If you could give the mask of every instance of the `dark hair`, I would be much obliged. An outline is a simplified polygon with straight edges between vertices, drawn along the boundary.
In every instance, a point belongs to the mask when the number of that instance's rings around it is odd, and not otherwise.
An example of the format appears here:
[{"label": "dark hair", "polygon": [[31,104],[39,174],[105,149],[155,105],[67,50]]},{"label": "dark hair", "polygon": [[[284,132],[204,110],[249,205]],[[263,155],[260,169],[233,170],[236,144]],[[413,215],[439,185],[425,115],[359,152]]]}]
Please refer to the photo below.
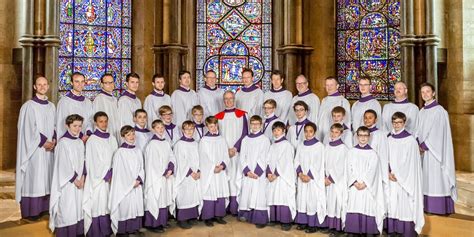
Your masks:
[{"label": "dark hair", "polygon": [[273,70],[270,77],[272,77],[274,75],[280,76],[281,79],[284,79],[285,77],[285,76],[281,71],[277,70]]},{"label": "dark hair", "polygon": [[433,92],[437,92],[435,90],[434,84],[433,86],[431,83],[425,82],[426,83],[422,83],[420,86],[420,91],[421,89],[421,88],[426,87],[430,87]]},{"label": "dark hair", "polygon": [[134,132],[135,130],[132,126],[128,125],[123,126],[120,130],[120,133],[121,137],[126,137],[124,136],[130,132]]},{"label": "dark hair", "polygon": [[217,74],[214,70],[210,69],[212,70],[208,70],[207,69],[206,74],[210,73],[214,73],[216,76]]},{"label": "dark hair", "polygon": [[406,123],[407,118],[405,114],[401,112],[396,112],[392,115],[391,120],[392,122],[396,120],[397,119],[402,119],[404,123],[405,121]]},{"label": "dark hair", "polygon": [[257,122],[262,123],[262,118],[261,117],[257,115],[253,115],[250,119],[249,122],[255,121],[259,121]]},{"label": "dark hair", "polygon": [[191,75],[191,73],[189,71],[185,70],[181,71],[180,71],[178,75],[179,76],[179,80],[181,80],[183,75],[187,74]]},{"label": "dark hair", "polygon": [[369,83],[370,85],[372,83],[371,79],[368,77],[362,77],[359,79],[359,83],[361,80],[367,80]]},{"label": "dark hair", "polygon": [[337,106],[333,108],[331,112],[331,114],[337,113],[341,113],[345,116],[346,115],[346,111],[343,107],[339,106]]},{"label": "dark hair", "polygon": [[93,118],[95,123],[96,121],[97,123],[97,119],[100,117],[106,117],[108,120],[108,116],[105,112],[101,111],[99,111],[95,113]]},{"label": "dark hair", "polygon": [[298,101],[294,103],[293,106],[293,110],[295,110],[296,106],[300,106],[304,107],[305,111],[308,111],[309,108],[307,104],[303,101]]},{"label": "dark hair", "polygon": [[129,82],[130,78],[135,78],[140,79],[139,75],[137,73],[131,72],[132,73],[128,73],[126,76],[126,82]]},{"label": "dark hair", "polygon": [[103,79],[107,76],[109,76],[113,78],[113,82],[115,80],[113,75],[110,73],[105,73],[101,76],[100,81],[102,83],[103,83]]},{"label": "dark hair", "polygon": [[369,134],[370,136],[370,131],[368,127],[364,126],[360,126],[356,131],[356,133],[358,136],[360,132],[364,132]]},{"label": "dark hair", "polygon": [[276,129],[277,128],[281,128],[283,131],[284,133],[286,130],[286,126],[283,122],[279,121],[275,122],[272,126],[272,131]]},{"label": "dark hair", "polygon": [[147,110],[141,109],[137,109],[134,113],[134,117],[137,117],[139,113],[145,113],[143,114],[148,115],[146,111]]},{"label": "dark hair", "polygon": [[367,113],[371,113],[375,116],[376,120],[378,116],[377,115],[376,111],[373,110],[373,109],[369,109],[365,111],[364,114],[365,115]]},{"label": "dark hair", "polygon": [[183,131],[185,127],[190,127],[195,128],[195,124],[191,121],[189,120],[187,120],[183,122],[181,128],[182,126]]},{"label": "dark hair", "polygon": [[151,127],[154,128],[159,124],[160,124],[164,125],[163,121],[159,119],[157,119],[153,121]]},{"label": "dark hair", "polygon": [[315,133],[317,130],[317,125],[316,124],[312,122],[309,122],[305,124],[304,129],[308,128],[306,127],[311,127],[314,131]]},{"label": "dark hair", "polygon": [[74,77],[79,76],[81,76],[85,78],[84,74],[83,74],[80,72],[73,72],[70,77],[72,83]]},{"label": "dark hair", "polygon": [[263,104],[263,105],[268,104],[272,105],[275,109],[277,106],[277,102],[273,99],[267,99]]},{"label": "dark hair", "polygon": [[244,68],[242,71],[242,75],[246,72],[252,73],[251,74],[252,78],[254,75],[254,73],[252,69],[248,68]]},{"label": "dark hair", "polygon": [[329,80],[333,80],[337,83],[335,84],[339,84],[339,81],[335,78],[337,77],[331,76],[329,76],[325,78],[325,81]]},{"label": "dark hair", "polygon": [[156,81],[156,79],[161,78],[165,79],[163,78],[165,77],[161,74],[157,74],[159,73],[155,74],[152,76],[152,82],[155,83]]},{"label": "dark hair", "polygon": [[82,123],[84,119],[83,117],[77,114],[70,114],[72,115],[68,115],[65,120],[65,124],[68,126],[72,124],[75,121],[80,121]]},{"label": "dark hair", "polygon": [[342,124],[338,123],[333,123],[335,124],[331,125],[330,130],[335,129],[339,130],[341,133],[344,131],[344,128]]},{"label": "dark hair", "polygon": [[210,116],[206,118],[205,121],[206,125],[213,124],[218,124],[218,119],[214,116]]},{"label": "dark hair", "polygon": [[192,113],[197,110],[198,111],[204,112],[204,110],[202,106],[200,105],[196,105],[192,107],[191,112]]}]

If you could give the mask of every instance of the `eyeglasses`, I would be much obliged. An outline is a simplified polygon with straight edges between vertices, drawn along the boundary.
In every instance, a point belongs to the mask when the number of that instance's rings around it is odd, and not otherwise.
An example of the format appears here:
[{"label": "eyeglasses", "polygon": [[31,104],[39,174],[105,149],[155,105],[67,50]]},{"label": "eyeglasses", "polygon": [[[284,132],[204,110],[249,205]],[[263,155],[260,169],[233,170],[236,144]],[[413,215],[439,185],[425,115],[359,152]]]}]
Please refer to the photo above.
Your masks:
[{"label": "eyeglasses", "polygon": [[300,112],[307,111],[305,109],[294,109],[295,112]]}]

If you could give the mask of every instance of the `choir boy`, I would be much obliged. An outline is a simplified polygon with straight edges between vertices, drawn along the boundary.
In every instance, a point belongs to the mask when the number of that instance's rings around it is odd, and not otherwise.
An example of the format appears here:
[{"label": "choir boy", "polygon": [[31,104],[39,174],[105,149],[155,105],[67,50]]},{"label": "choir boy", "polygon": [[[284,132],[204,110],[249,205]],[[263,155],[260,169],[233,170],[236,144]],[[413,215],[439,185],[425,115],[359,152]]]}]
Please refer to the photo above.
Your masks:
[{"label": "choir boy", "polygon": [[247,112],[249,117],[256,115],[261,115],[262,113],[261,108],[264,101],[263,100],[264,95],[262,90],[254,84],[254,73],[250,68],[245,68],[242,72],[242,81],[244,84],[236,93],[235,95],[237,107]]},{"label": "choir boy", "polygon": [[170,143],[165,138],[165,124],[160,120],[154,120],[152,126],[153,136],[147,145],[144,152],[145,160],[145,169],[146,177],[144,191],[144,203],[145,207],[144,226],[151,230],[152,232],[163,233],[168,222],[168,213],[175,214],[175,205],[172,192],[174,183],[174,168],[176,161]]},{"label": "choir boy", "polygon": [[110,211],[108,207],[108,202],[111,178],[112,176],[112,160],[114,153],[118,147],[117,140],[108,130],[109,119],[105,112],[100,111],[94,114],[95,130],[86,143],[86,151],[85,155],[86,159],[87,180],[84,186],[83,204],[84,216],[84,231],[87,236],[108,236],[112,234],[110,215]]},{"label": "choir boy", "polygon": [[290,124],[287,135],[288,139],[292,145],[296,148],[298,144],[303,142],[305,137],[304,132],[304,127],[307,123],[312,122],[307,118],[308,110],[308,105],[303,101],[298,101],[294,103],[293,108],[296,117],[296,121],[294,124]]},{"label": "choir boy", "polygon": [[202,106],[201,105],[197,105],[192,108],[192,122],[194,123],[195,127],[195,131],[193,137],[198,143],[202,137],[207,133],[207,129],[205,125],[204,116],[204,110]]},{"label": "choir boy", "polygon": [[297,176],[297,189],[296,204],[297,212],[295,222],[298,225],[297,230],[305,230],[306,233],[314,233],[318,231],[318,228],[322,228],[327,227],[326,214],[326,204],[324,166],[324,155],[325,147],[315,136],[317,131],[316,125],[310,121],[304,127],[304,142],[299,143],[296,149],[296,154],[294,164]]},{"label": "choir boy", "polygon": [[283,73],[277,70],[272,72],[271,77],[272,88],[268,91],[264,93],[264,101],[271,99],[278,102],[278,107],[276,107],[275,114],[279,119],[285,123],[287,123],[288,119],[288,115],[291,109],[292,105],[292,93],[284,88],[283,85],[285,77]]},{"label": "choir boy", "polygon": [[67,130],[60,139],[55,149],[53,174],[51,188],[51,195],[49,211],[50,212],[49,227],[59,237],[83,235],[84,233],[83,209],[82,205],[83,197],[83,190],[86,173],[84,151],[84,142],[79,138],[82,128],[84,118],[77,114],[71,114],[66,117],[65,122]]},{"label": "choir boy", "polygon": [[296,173],[293,167],[293,163],[295,150],[291,143],[286,140],[285,135],[286,126],[283,122],[277,121],[272,125],[273,137],[274,142],[270,147],[268,154],[267,161],[266,175],[269,182],[268,187],[269,192],[268,193],[267,202],[270,209],[270,221],[273,223],[277,222],[281,224],[281,229],[288,232],[291,228],[291,224],[296,215]]},{"label": "choir boy", "polygon": [[143,152],[147,144],[151,138],[152,137],[152,133],[150,131],[147,127],[147,112],[143,109],[138,109],[134,112],[134,116],[135,128],[134,126],[136,140],[135,145],[136,146]]},{"label": "choir boy", "polygon": [[109,206],[112,225],[111,226],[114,234],[119,236],[124,235],[136,234],[143,225],[144,206],[143,199],[143,190],[142,186],[145,179],[142,150],[135,146],[135,131],[133,127],[127,125],[121,128],[121,135],[124,142],[114,154],[112,167],[113,171],[109,199]]},{"label": "choir boy", "polygon": [[213,222],[220,224],[227,224],[223,219],[226,213],[226,208],[229,203],[229,190],[228,177],[225,170],[230,161],[227,148],[227,144],[225,138],[219,134],[218,121],[214,116],[211,116],[206,119],[206,124],[208,131],[199,143],[199,153],[201,176],[201,191],[203,195],[203,204],[201,214],[201,219],[204,220],[207,226],[213,226]]},{"label": "choir boy", "polygon": [[159,74],[155,74],[152,78],[152,83],[153,89],[149,95],[145,99],[143,107],[147,112],[148,116],[148,123],[150,126],[155,119],[160,119],[159,112],[159,108],[164,105],[171,106],[171,97],[164,92],[165,82],[165,77]]},{"label": "choir boy", "polygon": [[[353,137],[352,133],[349,128],[344,122],[345,121],[346,111],[343,107],[339,106],[337,106],[332,109],[331,115],[332,113],[332,123],[335,124],[339,124],[343,127],[343,131],[341,135],[341,139],[343,142],[347,147],[352,147],[353,143]],[[330,133],[326,133],[323,142],[326,145],[328,145],[330,141]]]},{"label": "choir boy", "polygon": [[264,102],[263,106],[264,114],[264,121],[262,131],[268,138],[272,140],[274,138],[272,134],[272,128],[274,123],[278,121],[281,121],[278,116],[275,115],[275,109],[277,108],[277,104],[275,100],[271,99],[269,99]]},{"label": "choir boy", "polygon": [[134,120],[133,122],[134,113],[137,109],[141,109],[142,105],[140,99],[136,95],[139,88],[139,80],[140,78],[138,74],[134,73],[130,73],[126,75],[126,82],[125,84],[127,89],[123,92],[122,96],[118,99],[118,113],[120,117],[120,125],[121,129],[124,125],[134,126]]},{"label": "choir boy", "polygon": [[270,140],[261,132],[262,120],[259,116],[255,115],[250,118],[250,133],[242,140],[242,144],[240,154],[241,171],[243,175],[240,185],[241,185],[240,194],[238,195],[239,211],[239,221],[247,221],[256,225],[257,228],[263,228],[267,225],[269,218],[267,199],[267,188],[268,180],[265,174],[265,169],[267,165],[267,156],[270,146]]},{"label": "choir boy", "polygon": [[173,112],[170,106],[165,105],[159,108],[159,114],[164,124],[165,128],[165,138],[170,144],[173,147],[176,142],[180,139],[181,134],[178,127],[172,122],[173,120]]},{"label": "choir boy", "polygon": [[171,106],[175,114],[174,121],[176,124],[180,125],[186,120],[191,119],[191,110],[193,106],[199,104],[198,94],[192,89],[190,88],[191,84],[191,73],[188,71],[180,71],[179,74],[179,87],[172,93],[171,98]]}]

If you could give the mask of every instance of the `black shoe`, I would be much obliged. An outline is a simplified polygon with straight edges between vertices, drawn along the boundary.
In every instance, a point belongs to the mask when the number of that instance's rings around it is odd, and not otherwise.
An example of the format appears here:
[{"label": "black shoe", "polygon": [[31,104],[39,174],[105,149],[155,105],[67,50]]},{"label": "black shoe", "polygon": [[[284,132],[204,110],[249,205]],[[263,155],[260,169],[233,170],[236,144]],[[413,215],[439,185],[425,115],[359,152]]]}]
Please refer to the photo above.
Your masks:
[{"label": "black shoe", "polygon": [[284,231],[289,231],[291,228],[292,227],[291,224],[281,224],[281,229]]},{"label": "black shoe", "polygon": [[165,230],[163,226],[159,226],[159,227],[148,229],[152,232],[157,233],[164,233],[165,231]]},{"label": "black shoe", "polygon": [[36,215],[38,216],[32,216],[24,218],[24,219],[28,221],[33,222],[40,220],[42,216],[40,215]]},{"label": "black shoe", "polygon": [[210,227],[214,226],[213,221],[210,219],[206,220],[204,222],[206,226]]},{"label": "black shoe", "polygon": [[192,228],[192,225],[187,222],[189,221],[178,221],[177,225],[181,228],[184,229],[188,229]]},{"label": "black shoe", "polygon": [[322,228],[324,229],[320,229],[320,232],[326,234],[330,232],[331,231],[327,228]]},{"label": "black shoe", "polygon": [[224,219],[223,221],[223,217],[216,217],[215,220],[216,223],[221,224],[227,224],[227,223]]},{"label": "black shoe", "polygon": [[318,232],[318,228],[316,227],[308,227],[305,231],[305,233],[314,233]]},{"label": "black shoe", "polygon": [[256,224],[256,228],[261,229],[266,227],[266,224]]},{"label": "black shoe", "polygon": [[295,228],[298,230],[306,230],[307,229],[307,225],[304,225],[300,224]]},{"label": "black shoe", "polygon": [[192,225],[196,225],[198,222],[198,220],[196,219],[191,219],[187,220],[188,224]]},{"label": "black shoe", "polygon": [[171,227],[172,226],[168,223],[162,228],[166,229]]}]

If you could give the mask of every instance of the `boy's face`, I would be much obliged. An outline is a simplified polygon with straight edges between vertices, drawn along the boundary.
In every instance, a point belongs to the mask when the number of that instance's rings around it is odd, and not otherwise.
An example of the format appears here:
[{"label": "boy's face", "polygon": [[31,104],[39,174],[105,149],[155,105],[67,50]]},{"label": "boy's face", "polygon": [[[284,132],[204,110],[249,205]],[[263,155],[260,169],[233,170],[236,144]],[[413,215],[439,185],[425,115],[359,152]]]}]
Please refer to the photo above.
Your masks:
[{"label": "boy's face", "polygon": [[261,122],[257,121],[251,121],[250,124],[251,131],[254,133],[256,133],[260,131],[261,131],[261,124],[262,126]]},{"label": "boy's face", "polygon": [[367,132],[358,132],[357,135],[358,141],[360,145],[364,145],[368,144],[370,137],[369,133]]},{"label": "boy's face", "polygon": [[124,139],[127,143],[132,144],[136,143],[135,142],[135,131],[130,131],[132,132],[127,132],[129,133],[125,134]]},{"label": "boy's face", "polygon": [[108,93],[112,93],[115,88],[114,79],[112,76],[105,76],[102,80],[101,85],[102,89],[106,92]]},{"label": "boy's face", "polygon": [[188,126],[190,125],[183,127],[183,132],[184,136],[188,138],[192,138],[194,133],[195,128],[193,127],[195,126]]},{"label": "boy's face", "polygon": [[159,91],[162,91],[163,90],[165,85],[165,81],[164,78],[156,78],[154,82],[152,83],[154,88],[155,89]]},{"label": "boy's face", "polygon": [[305,139],[308,140],[313,138],[315,134],[315,132],[313,128],[309,126],[308,126],[304,128]]},{"label": "boy's face", "polygon": [[332,113],[332,117],[333,123],[338,123],[342,124],[344,120],[344,115],[341,113]]},{"label": "boy's face", "polygon": [[218,125],[213,123],[209,123],[211,124],[207,124],[207,127],[210,133],[215,134],[219,133],[218,132]]},{"label": "boy's face", "polygon": [[392,120],[392,125],[396,133],[397,132],[398,132],[402,130],[405,126],[405,121],[404,123],[403,119],[394,119],[396,120]]},{"label": "boy's face", "polygon": [[187,73],[183,74],[185,75],[182,75],[179,81],[181,86],[187,88],[191,87],[190,86],[191,80],[191,75]]},{"label": "boy's face", "polygon": [[301,119],[305,117],[307,112],[303,106],[299,105],[297,105],[294,109],[296,117],[298,118],[296,119]]},{"label": "boy's face", "polygon": [[68,130],[70,131],[71,135],[76,136],[78,136],[80,133],[82,129],[82,122],[80,121],[75,121],[68,126]]},{"label": "boy's face", "polygon": [[283,134],[284,136],[284,130],[282,128],[278,127],[274,128],[276,129],[273,129],[272,133],[274,138],[278,138],[282,136]]},{"label": "boy's face", "polygon": [[364,126],[369,127],[369,128],[373,126],[376,122],[377,119],[376,119],[374,114],[372,113],[365,113],[364,116]]},{"label": "boy's face", "polygon": [[267,103],[268,104],[264,104],[263,107],[265,115],[268,116],[274,113],[275,109],[271,104]]},{"label": "boy's face", "polygon": [[169,124],[171,123],[173,118],[172,115],[173,115],[172,111],[166,111],[162,114],[160,114],[160,116],[165,124]]},{"label": "boy's face", "polygon": [[192,114],[194,121],[198,123],[202,123],[203,117],[203,111],[197,110],[195,110]]},{"label": "boy's face", "polygon": [[98,117],[96,122],[95,123],[96,128],[97,128],[103,131],[106,131],[108,126],[108,117],[104,116],[99,116],[101,117]]},{"label": "boy's face", "polygon": [[155,126],[153,129],[154,133],[158,134],[159,136],[163,136],[164,134],[165,128],[163,124],[160,123],[156,125]]},{"label": "boy's face", "polygon": [[134,118],[134,122],[140,126],[140,127],[144,128],[146,126],[147,120],[147,115],[148,114],[144,113],[141,112],[137,114]]},{"label": "boy's face", "polygon": [[128,82],[126,82],[127,89],[128,89],[133,92],[137,92],[139,87],[139,80],[138,78],[130,77]]},{"label": "boy's face", "polygon": [[330,134],[331,139],[335,139],[341,136],[342,132],[338,129],[334,128],[335,129],[331,129]]}]

